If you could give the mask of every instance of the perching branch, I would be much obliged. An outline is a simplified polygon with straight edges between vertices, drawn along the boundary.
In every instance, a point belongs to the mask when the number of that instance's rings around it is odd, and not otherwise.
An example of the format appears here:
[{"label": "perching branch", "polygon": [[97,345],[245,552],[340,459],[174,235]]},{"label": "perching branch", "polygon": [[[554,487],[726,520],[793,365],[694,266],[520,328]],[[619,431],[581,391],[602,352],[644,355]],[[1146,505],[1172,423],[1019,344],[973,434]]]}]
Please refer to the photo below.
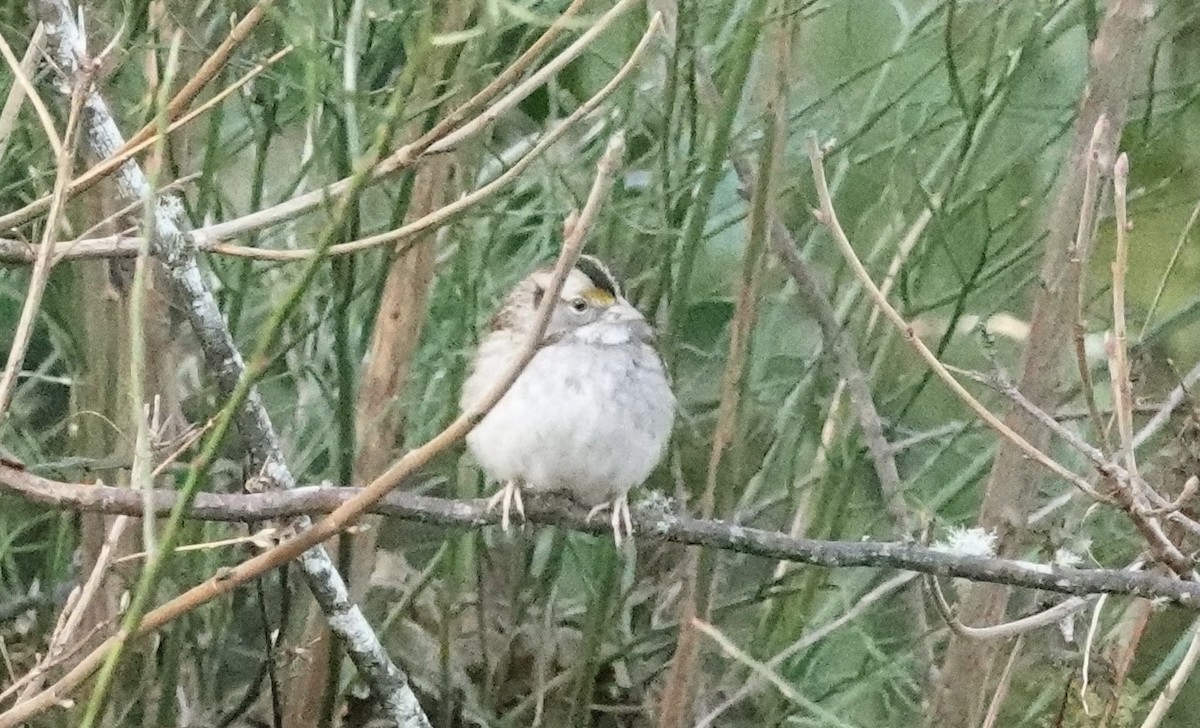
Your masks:
[{"label": "perching branch", "polygon": [[[1183,581],[1156,574],[1115,569],[1070,569],[1016,560],[959,555],[922,546],[896,542],[830,541],[800,538],[718,520],[700,520],[647,506],[632,509],[637,539],[672,541],[833,568],[858,567],[886,567],[1076,595],[1108,593],[1170,600],[1189,607],[1200,608],[1200,583]],[[361,498],[365,489],[327,485],[251,494],[199,493],[190,514],[201,520],[244,522],[331,512]],[[0,486],[33,501],[57,508],[109,514],[140,515],[143,511],[142,495],[129,489],[59,482],[0,464]],[[409,521],[463,528],[477,528],[498,522],[498,514],[485,512],[485,499],[453,500],[394,490],[368,507],[370,511]],[[607,534],[607,524],[597,521],[587,522],[585,509],[558,499],[526,496],[527,521],[601,535]],[[167,514],[179,494],[169,490],[156,490],[152,493],[155,512]]]}]

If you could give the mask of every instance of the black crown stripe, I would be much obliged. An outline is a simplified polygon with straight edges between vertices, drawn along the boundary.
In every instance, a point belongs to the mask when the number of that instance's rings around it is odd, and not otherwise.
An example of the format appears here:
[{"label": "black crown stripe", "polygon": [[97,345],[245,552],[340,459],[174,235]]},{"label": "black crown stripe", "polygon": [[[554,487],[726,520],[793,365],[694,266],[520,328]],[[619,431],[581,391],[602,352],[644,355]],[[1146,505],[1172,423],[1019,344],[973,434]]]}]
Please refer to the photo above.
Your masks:
[{"label": "black crown stripe", "polygon": [[577,261],[576,268],[586,275],[595,287],[608,293],[615,298],[621,297],[620,290],[617,282],[607,267],[593,256],[583,255]]}]

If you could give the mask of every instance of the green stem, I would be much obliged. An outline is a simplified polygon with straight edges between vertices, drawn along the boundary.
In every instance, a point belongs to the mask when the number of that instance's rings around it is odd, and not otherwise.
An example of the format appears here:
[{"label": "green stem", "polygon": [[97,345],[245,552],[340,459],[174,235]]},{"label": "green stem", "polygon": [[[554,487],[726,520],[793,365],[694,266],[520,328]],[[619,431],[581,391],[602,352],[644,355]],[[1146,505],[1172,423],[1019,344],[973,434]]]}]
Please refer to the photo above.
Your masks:
[{"label": "green stem", "polygon": [[[140,577],[116,640],[97,676],[95,689],[80,728],[93,728],[105,706],[115,673],[131,636],[135,634],[152,598],[166,563],[173,554],[183,522],[207,470],[215,461],[236,414],[245,402],[257,380],[266,372],[271,352],[277,345],[284,325],[298,307],[303,296],[325,263],[328,250],[343,235],[349,215],[371,178],[371,170],[390,146],[404,109],[409,85],[400,82],[393,91],[368,153],[359,159],[345,195],[336,202],[330,222],[323,230],[312,257],[307,260],[301,274],[259,332],[253,354],[224,407],[218,412],[209,435],[205,438],[200,455],[192,462],[178,500],[170,515],[160,540],[159,548],[151,555]],[[426,32],[423,46],[428,47]]]},{"label": "green stem", "polygon": [[693,200],[687,224],[679,242],[678,269],[670,305],[670,310],[664,345],[664,354],[670,366],[674,364],[681,321],[686,309],[688,291],[714,192],[724,172],[731,134],[763,21],[766,0],[754,0],[740,27],[733,49],[732,63],[727,81],[728,91],[722,100],[699,188]]}]

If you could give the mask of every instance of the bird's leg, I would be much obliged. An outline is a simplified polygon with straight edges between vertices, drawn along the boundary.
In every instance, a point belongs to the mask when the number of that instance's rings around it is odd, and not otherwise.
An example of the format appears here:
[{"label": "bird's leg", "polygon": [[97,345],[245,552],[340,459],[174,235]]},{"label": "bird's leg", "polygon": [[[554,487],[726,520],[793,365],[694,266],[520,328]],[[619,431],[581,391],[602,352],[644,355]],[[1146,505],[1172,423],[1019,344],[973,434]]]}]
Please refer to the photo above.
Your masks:
[{"label": "bird's leg", "polygon": [[488,500],[485,512],[489,513],[499,504],[502,512],[501,525],[503,531],[507,532],[510,527],[510,513],[514,504],[523,522],[526,518],[520,489],[515,480],[510,480],[505,482],[504,486]]},{"label": "bird's leg", "polygon": [[611,509],[610,521],[613,533],[615,545],[620,549],[623,531],[626,537],[632,538],[633,532],[627,495],[624,494],[610,502],[602,503],[592,508],[587,515],[586,522],[590,522],[594,516],[606,509]]}]

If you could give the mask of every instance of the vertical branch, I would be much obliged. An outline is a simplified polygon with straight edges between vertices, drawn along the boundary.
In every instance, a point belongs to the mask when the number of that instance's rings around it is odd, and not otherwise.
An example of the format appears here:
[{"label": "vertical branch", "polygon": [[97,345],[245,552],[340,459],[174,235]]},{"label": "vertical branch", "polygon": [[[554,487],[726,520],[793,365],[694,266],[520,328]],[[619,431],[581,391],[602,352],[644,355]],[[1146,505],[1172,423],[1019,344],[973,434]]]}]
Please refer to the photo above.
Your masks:
[{"label": "vertical branch", "polygon": [[[151,236],[158,256],[166,264],[168,285],[189,316],[208,362],[243,434],[252,466],[270,481],[286,488],[295,487],[295,481],[283,458],[281,447],[268,413],[252,383],[255,371],[249,371],[231,336],[170,205],[161,202],[153,208]],[[401,726],[428,727],[428,722],[407,682],[407,676],[392,663],[361,611],[350,599],[346,586],[324,549],[316,545],[299,558],[310,589],[387,714]],[[51,54],[65,80],[74,79],[80,71],[83,40],[66,0],[43,0],[39,6],[48,18]],[[198,471],[193,467],[178,507],[164,531],[162,549],[150,559],[124,622],[124,633],[131,634],[148,602],[161,565],[161,554],[170,554],[171,538],[198,483]],[[84,143],[95,158],[106,158],[125,143],[100,93],[89,88],[84,99]],[[321,257],[315,256],[259,339],[260,353],[274,345],[278,328],[311,280]],[[154,194],[142,169],[134,162],[125,162],[115,176],[120,194],[130,201],[145,201]],[[351,189],[338,207],[338,216],[344,213],[346,201],[358,195],[368,177],[372,163],[359,165]],[[116,664],[123,641],[117,640],[96,688],[102,694]],[[391,128],[380,128],[371,151],[379,156],[391,139]],[[216,426],[205,450],[212,456],[221,428]],[[389,119],[397,117],[400,98],[389,102]],[[325,249],[331,244],[337,225],[321,239]],[[295,524],[303,530],[311,523],[304,517]],[[94,720],[101,705],[95,703],[89,717]]]},{"label": "vertical branch", "polygon": [[[396,409],[407,382],[412,358],[417,350],[425,318],[427,297],[433,282],[436,251],[432,241],[436,233],[432,231],[419,238],[397,245],[404,250],[392,260],[378,304],[368,352],[365,358],[358,392],[338,391],[352,411],[351,438],[353,446],[348,453],[352,478],[342,482],[370,482],[388,467],[396,450],[402,446],[403,420]],[[289,725],[318,714],[322,694],[328,694],[336,682],[338,655],[332,653],[328,629],[319,622],[319,614],[311,614],[301,641],[312,649],[312,659],[288,692],[287,711]],[[448,73],[454,69],[446,48],[433,47],[426,36],[408,66],[423,69],[405,80],[411,89],[407,103],[410,108],[425,108],[449,86]],[[339,562],[345,566],[352,597],[357,600],[364,598],[375,559],[379,520],[374,518],[354,535],[344,534],[337,543],[329,542]],[[442,207],[448,200],[453,153],[429,161],[416,170],[409,188],[413,191],[405,215],[406,222],[420,218]],[[427,28],[428,33],[448,33],[462,30],[473,3],[457,2],[450,7],[435,5],[448,11]],[[407,137],[420,140],[426,115],[422,115],[404,132]],[[357,133],[351,125],[353,105],[346,105],[347,134]],[[344,72],[343,85],[351,86],[356,82],[349,67]],[[360,52],[348,42],[344,52],[349,56]],[[429,112],[435,114],[449,103],[435,104]]]},{"label": "vertical branch", "polygon": [[[664,353],[670,365],[677,348],[674,341],[689,292],[691,273],[702,242],[711,200],[727,159],[731,133],[755,51],[755,46],[768,5],[765,0],[756,0],[746,11],[736,40],[729,89],[719,105],[710,156],[690,209],[687,225],[679,241],[678,268],[671,303]],[[714,512],[716,483],[725,441],[731,438],[746,347],[753,317],[764,230],[764,218],[770,186],[765,178],[754,193],[754,202],[744,260],[742,284],[731,330],[730,351],[723,382],[717,422],[705,486],[699,507],[704,518],[710,518]],[[699,686],[697,617],[707,620],[712,583],[715,578],[714,555],[694,547],[687,549],[683,591],[679,605],[680,631],[660,702],[658,728],[681,728],[692,721],[693,704]],[[764,139],[760,163],[770,171],[776,138],[773,133]]]},{"label": "vertical branch", "polygon": [[[1113,0],[1092,45],[1085,93],[1075,123],[1067,157],[1062,168],[1055,197],[1046,211],[1046,236],[1041,281],[1034,303],[1032,319],[1017,386],[1036,407],[1051,405],[1060,378],[1063,342],[1069,339],[1075,305],[1070,297],[1077,290],[1078,271],[1067,265],[1085,192],[1087,163],[1093,129],[1102,116],[1109,122],[1096,147],[1102,167],[1110,165],[1126,120],[1129,101],[1146,56],[1145,27],[1154,10],[1154,0]],[[983,700],[989,691],[980,687],[980,675],[991,674],[998,646],[952,635],[945,656],[939,682],[931,687],[927,725],[941,727],[978,725],[984,714]],[[978,519],[979,526],[996,531],[1000,553],[1011,553],[1020,546],[1025,514],[1029,511],[1039,483],[1034,466],[1011,442],[1001,441],[984,491]],[[1008,598],[1006,588],[976,585],[965,594],[960,620],[974,624],[996,623],[1003,616]],[[1048,442],[1048,433],[1019,408],[1011,408],[1005,422],[1040,447]],[[1087,250],[1074,251],[1086,257]]]},{"label": "vertical branch", "polygon": [[81,76],[64,80],[72,89],[67,127],[56,161],[56,174],[50,209],[30,277],[29,287],[8,354],[6,366],[0,376],[0,423],[7,418],[10,402],[18,376],[22,368],[53,262],[52,255],[56,234],[66,198],[65,191],[72,170],[83,105],[89,80]]},{"label": "vertical branch", "polygon": [[1100,144],[1107,125],[1107,119],[1102,115],[1096,122],[1085,160],[1084,187],[1077,231],[1068,251],[1068,264],[1072,267],[1076,292],[1075,302],[1074,341],[1075,358],[1079,372],[1082,392],[1098,441],[1102,443],[1103,449],[1108,452],[1108,431],[1097,407],[1085,343],[1086,329],[1084,315],[1087,292],[1086,274],[1087,270],[1087,253],[1092,249],[1095,236],[1099,198],[1096,192],[1100,160]]},{"label": "vertical branch", "polygon": [[1127,154],[1121,153],[1113,167],[1114,204],[1116,223],[1116,246],[1114,259],[1111,265],[1112,285],[1113,334],[1109,359],[1110,367],[1113,404],[1121,446],[1121,456],[1129,473],[1130,487],[1135,489],[1138,475],[1133,437],[1132,415],[1133,403],[1131,375],[1128,358],[1127,331],[1125,308],[1125,289],[1128,258],[1128,233],[1127,188],[1129,165]]}]

